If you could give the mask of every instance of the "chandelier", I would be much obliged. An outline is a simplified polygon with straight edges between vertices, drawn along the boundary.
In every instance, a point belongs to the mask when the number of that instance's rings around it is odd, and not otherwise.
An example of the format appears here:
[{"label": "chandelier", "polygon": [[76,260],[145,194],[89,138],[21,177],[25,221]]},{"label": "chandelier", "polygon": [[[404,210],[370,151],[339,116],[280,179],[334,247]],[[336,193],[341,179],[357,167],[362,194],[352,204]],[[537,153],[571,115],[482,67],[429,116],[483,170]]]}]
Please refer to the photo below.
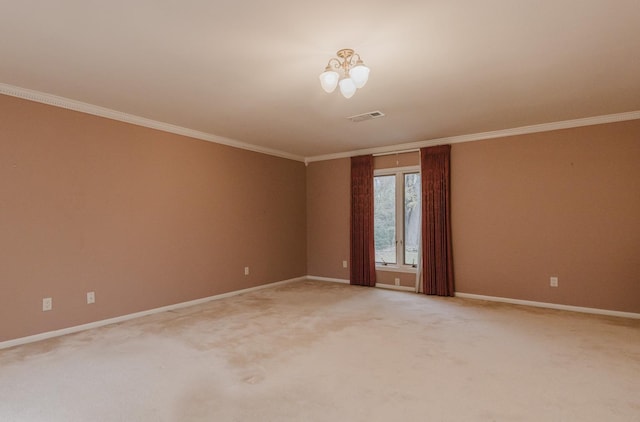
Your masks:
[{"label": "chandelier", "polygon": [[[351,98],[355,93],[357,88],[362,88],[367,82],[370,69],[365,66],[359,55],[351,49],[341,49],[336,54],[339,58],[331,58],[328,63],[323,73],[319,76],[322,88],[328,93],[332,93],[339,84],[341,94],[346,98]],[[340,69],[343,75],[340,79],[340,74],[332,69]]]}]

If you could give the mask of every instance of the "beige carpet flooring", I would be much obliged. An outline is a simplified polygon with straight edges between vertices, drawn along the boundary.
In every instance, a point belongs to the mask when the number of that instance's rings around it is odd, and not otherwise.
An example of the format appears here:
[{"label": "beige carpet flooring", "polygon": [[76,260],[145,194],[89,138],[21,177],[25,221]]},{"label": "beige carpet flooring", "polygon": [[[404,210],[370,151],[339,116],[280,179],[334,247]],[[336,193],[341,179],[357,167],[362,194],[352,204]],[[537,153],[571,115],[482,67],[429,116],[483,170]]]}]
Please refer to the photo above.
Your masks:
[{"label": "beige carpet flooring", "polygon": [[571,313],[452,298],[442,298],[329,283],[307,281],[292,283],[54,339],[0,351],[0,421],[477,421],[640,421],[640,321]]}]

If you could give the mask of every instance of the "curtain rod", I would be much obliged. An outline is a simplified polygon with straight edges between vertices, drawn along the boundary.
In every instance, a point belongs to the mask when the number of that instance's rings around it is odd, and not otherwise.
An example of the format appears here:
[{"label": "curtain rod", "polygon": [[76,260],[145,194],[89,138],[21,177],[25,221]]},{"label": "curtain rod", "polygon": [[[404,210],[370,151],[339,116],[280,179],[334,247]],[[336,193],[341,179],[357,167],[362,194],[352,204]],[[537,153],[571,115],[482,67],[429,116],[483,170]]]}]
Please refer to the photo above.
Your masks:
[{"label": "curtain rod", "polygon": [[408,150],[403,150],[397,151],[387,152],[372,154],[374,157],[379,156],[391,155],[398,154],[413,152],[418,152],[421,150],[419,149],[406,149]]}]

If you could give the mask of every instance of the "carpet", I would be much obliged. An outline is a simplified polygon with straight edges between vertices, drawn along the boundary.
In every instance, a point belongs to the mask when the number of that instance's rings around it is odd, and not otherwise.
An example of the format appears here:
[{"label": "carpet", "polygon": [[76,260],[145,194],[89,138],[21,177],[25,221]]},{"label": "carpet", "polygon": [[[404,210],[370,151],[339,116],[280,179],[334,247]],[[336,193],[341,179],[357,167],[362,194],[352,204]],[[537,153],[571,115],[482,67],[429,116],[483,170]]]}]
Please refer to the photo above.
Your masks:
[{"label": "carpet", "polygon": [[445,298],[316,281],[295,282],[61,337],[0,351],[0,421],[400,421],[640,421],[640,321],[456,298]]}]

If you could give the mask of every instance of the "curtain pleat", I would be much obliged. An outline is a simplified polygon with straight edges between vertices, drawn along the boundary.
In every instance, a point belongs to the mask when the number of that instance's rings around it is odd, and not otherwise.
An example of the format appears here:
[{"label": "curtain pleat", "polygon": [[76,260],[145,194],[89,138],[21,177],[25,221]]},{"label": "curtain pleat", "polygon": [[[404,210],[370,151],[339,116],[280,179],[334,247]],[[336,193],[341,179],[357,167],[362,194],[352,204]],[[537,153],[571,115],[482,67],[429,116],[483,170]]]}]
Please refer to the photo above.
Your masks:
[{"label": "curtain pleat", "polygon": [[451,234],[450,183],[450,145],[443,145],[421,149],[422,199],[422,258],[423,292],[430,295],[449,296],[455,296]]},{"label": "curtain pleat", "polygon": [[351,263],[350,268],[350,284],[368,286],[374,287],[376,283],[374,239],[374,217],[373,194],[373,155],[351,157],[351,185],[350,252]]}]

